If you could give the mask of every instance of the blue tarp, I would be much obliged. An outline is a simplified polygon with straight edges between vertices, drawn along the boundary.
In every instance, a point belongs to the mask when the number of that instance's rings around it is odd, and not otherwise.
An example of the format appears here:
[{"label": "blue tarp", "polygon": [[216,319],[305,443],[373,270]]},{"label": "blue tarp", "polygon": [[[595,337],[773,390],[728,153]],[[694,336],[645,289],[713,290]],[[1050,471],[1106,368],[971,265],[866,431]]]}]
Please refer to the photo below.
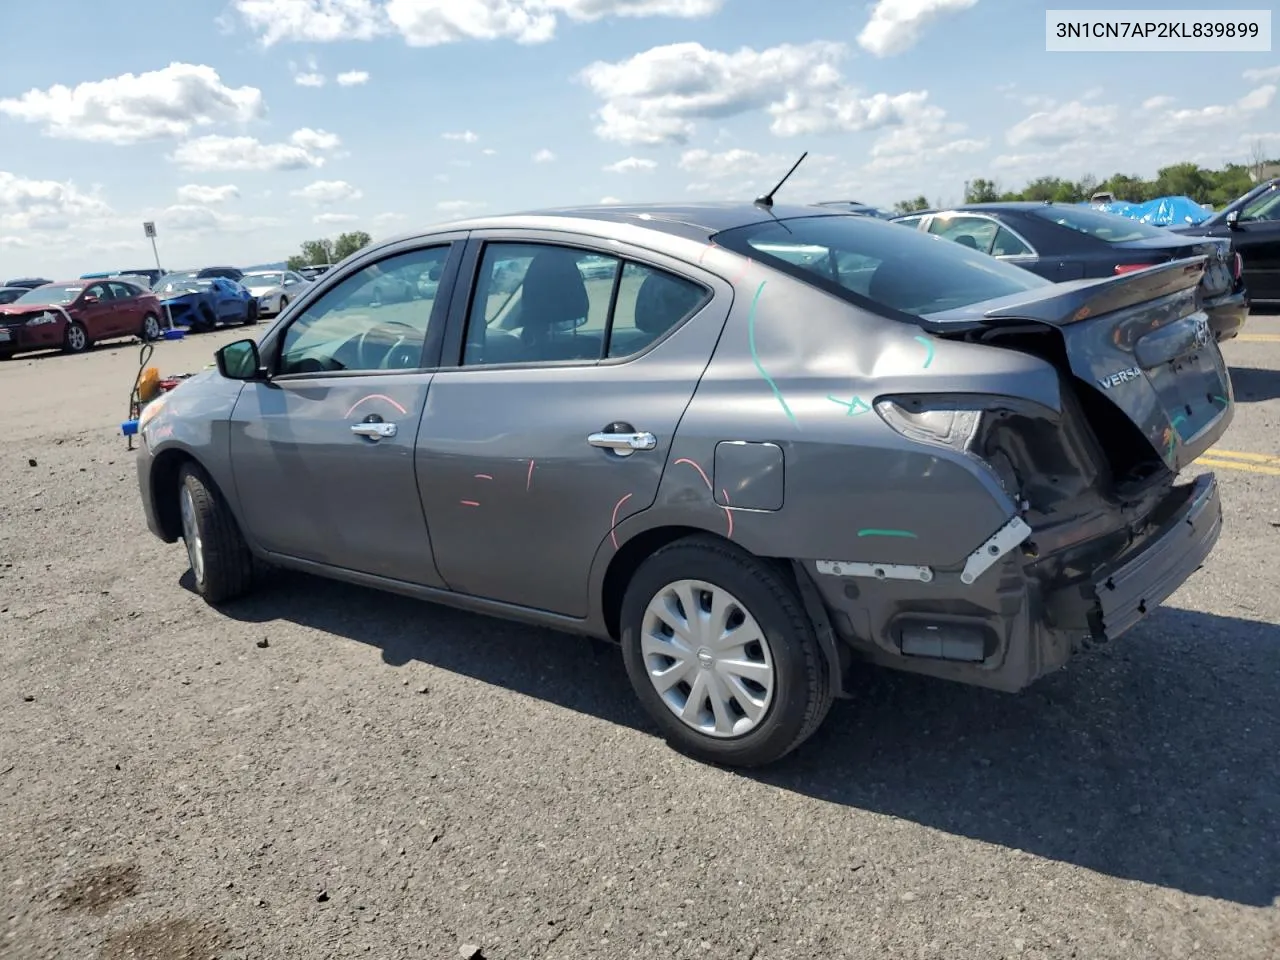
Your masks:
[{"label": "blue tarp", "polygon": [[1095,208],[1156,226],[1168,226],[1200,223],[1212,216],[1213,211],[1207,210],[1187,196],[1167,196],[1143,203],[1135,204],[1119,201],[1098,204],[1084,203]]}]

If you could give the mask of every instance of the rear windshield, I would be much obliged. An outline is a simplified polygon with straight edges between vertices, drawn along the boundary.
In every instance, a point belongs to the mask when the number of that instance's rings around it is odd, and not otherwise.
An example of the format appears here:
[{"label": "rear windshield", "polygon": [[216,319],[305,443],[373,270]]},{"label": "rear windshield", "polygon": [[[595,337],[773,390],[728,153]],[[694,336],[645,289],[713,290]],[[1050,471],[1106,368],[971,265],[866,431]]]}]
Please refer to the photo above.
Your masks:
[{"label": "rear windshield", "polygon": [[1118,243],[1149,239],[1158,239],[1168,236],[1167,231],[1119,215],[1093,209],[1089,207],[1066,207],[1053,205],[1029,211],[1032,215],[1109,243]]},{"label": "rear windshield", "polygon": [[919,317],[1051,285],[1047,279],[954,242],[872,217],[851,214],[800,218],[765,222],[716,234],[714,243],[774,267],[860,305],[885,308]]}]

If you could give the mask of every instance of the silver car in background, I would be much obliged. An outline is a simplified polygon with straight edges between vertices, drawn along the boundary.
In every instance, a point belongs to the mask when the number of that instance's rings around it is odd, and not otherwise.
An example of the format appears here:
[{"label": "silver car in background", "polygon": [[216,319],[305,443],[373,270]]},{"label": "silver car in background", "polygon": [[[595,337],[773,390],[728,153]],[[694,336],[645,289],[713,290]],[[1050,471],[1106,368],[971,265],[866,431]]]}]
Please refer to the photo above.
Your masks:
[{"label": "silver car in background", "polygon": [[258,317],[273,317],[282,312],[289,302],[297,297],[311,286],[311,282],[296,272],[289,270],[264,270],[247,272],[240,281],[258,300]]}]

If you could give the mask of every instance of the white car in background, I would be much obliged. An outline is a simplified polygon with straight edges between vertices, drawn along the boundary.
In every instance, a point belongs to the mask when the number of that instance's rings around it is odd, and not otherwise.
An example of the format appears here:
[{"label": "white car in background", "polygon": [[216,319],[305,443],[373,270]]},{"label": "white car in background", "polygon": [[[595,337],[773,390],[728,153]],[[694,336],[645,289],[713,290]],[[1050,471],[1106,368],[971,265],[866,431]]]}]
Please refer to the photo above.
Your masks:
[{"label": "white car in background", "polygon": [[246,272],[240,282],[258,301],[258,316],[263,318],[275,316],[282,312],[289,302],[294,299],[310,286],[311,282],[296,272],[289,270],[263,270]]}]

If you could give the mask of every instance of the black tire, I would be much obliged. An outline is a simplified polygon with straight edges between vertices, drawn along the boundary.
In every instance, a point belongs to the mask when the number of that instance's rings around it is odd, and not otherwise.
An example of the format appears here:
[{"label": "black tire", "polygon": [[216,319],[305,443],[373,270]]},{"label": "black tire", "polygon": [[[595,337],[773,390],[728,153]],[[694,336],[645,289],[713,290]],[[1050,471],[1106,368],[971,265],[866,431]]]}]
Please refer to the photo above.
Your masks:
[{"label": "black tire", "polygon": [[193,332],[204,333],[212,331],[216,328],[216,318],[207,306],[202,306],[197,310],[196,317],[192,322],[191,327]]},{"label": "black tire", "polygon": [[258,306],[257,299],[249,301],[246,311],[246,318],[243,325],[252,325],[257,323],[259,319]]},{"label": "black tire", "polygon": [[[716,538],[698,536],[680,540],[656,552],[639,567],[628,586],[621,609],[621,645],[626,669],[637,697],[673,747],[697,759],[726,766],[749,767],[772,763],[794,750],[818,729],[831,707],[830,666],[795,588],[778,569]],[[739,736],[722,738],[696,731],[676,716],[651,682],[641,644],[646,607],[662,589],[679,580],[699,580],[728,592],[754,618],[766,640],[773,666],[774,688],[771,703],[753,729]]]},{"label": "black tire", "polygon": [[276,314],[278,316],[284,312],[289,302],[289,298],[286,296],[282,296],[280,301],[280,305],[278,310]]},{"label": "black tire", "polygon": [[[254,561],[235,520],[223,497],[204,471],[192,462],[182,466],[179,477],[179,514],[183,522],[183,540],[187,548],[197,592],[210,604],[219,604],[236,598],[251,590],[254,578]],[[194,546],[188,539],[184,499],[189,496],[197,535]],[[198,551],[203,561],[197,564],[192,555]]]},{"label": "black tire", "polygon": [[[154,314],[148,313],[143,320],[139,336],[143,342],[152,342],[162,339],[163,335],[163,326],[159,318]],[[148,332],[148,328],[154,324],[154,334]]]},{"label": "black tire", "polygon": [[65,331],[63,348],[64,352],[75,354],[82,353],[89,349],[91,342],[83,325],[74,320],[69,322]]}]

